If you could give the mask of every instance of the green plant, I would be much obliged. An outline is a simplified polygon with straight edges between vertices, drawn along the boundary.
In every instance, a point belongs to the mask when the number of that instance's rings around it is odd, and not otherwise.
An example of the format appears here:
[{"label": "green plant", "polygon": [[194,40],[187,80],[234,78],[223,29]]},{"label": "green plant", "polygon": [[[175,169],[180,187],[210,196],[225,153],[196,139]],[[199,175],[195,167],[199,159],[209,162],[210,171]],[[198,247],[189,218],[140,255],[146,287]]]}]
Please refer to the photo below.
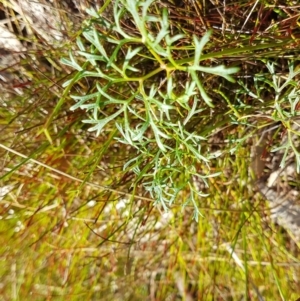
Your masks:
[{"label": "green plant", "polygon": [[[237,67],[226,68],[222,65],[214,67],[201,65],[203,49],[210,39],[211,31],[209,31],[200,39],[195,35],[191,38],[180,32],[171,33],[167,10],[163,8],[162,15],[149,14],[150,6],[156,2],[152,0],[138,2],[130,0],[114,2],[114,24],[107,21],[94,10],[88,10],[92,18],[83,30],[85,41],[79,37],[76,42],[80,50],[75,53],[84,59],[82,66],[71,52],[70,60],[62,59],[63,63],[79,71],[63,85],[69,90],[72,86],[83,78],[91,83],[90,92],[83,91],[71,96],[77,103],[70,108],[74,110],[80,108],[91,114],[82,122],[93,125],[88,131],[96,131],[98,136],[104,130],[111,131],[113,127],[117,128],[120,135],[115,139],[136,149],[136,154],[124,164],[124,172],[131,170],[136,174],[135,186],[140,181],[153,198],[166,209],[184,188],[189,190],[189,197],[186,203],[192,202],[195,208],[195,218],[197,219],[199,212],[195,197],[205,195],[194,188],[192,177],[198,178],[207,185],[207,178],[217,175],[209,171],[209,162],[215,155],[202,151],[202,142],[207,138],[195,129],[195,123],[201,119],[201,112],[214,105],[201,80],[202,74],[210,74],[223,77],[233,82],[232,74],[238,71]],[[202,175],[196,167],[199,162],[204,165]]]},{"label": "green plant", "polygon": [[[149,16],[157,14],[163,6],[167,7],[170,36],[185,33],[185,36],[172,44],[172,57],[183,66],[192,64],[195,50],[192,34],[202,37],[200,18],[215,28],[200,57],[201,66],[235,63],[241,65],[241,70],[236,77],[243,82],[244,89],[217,76],[197,71],[203,87],[215,108],[206,104],[197,88],[199,113],[194,114],[183,128],[207,140],[201,140],[201,155],[207,158],[214,153],[223,154],[209,162],[188,158],[195,166],[197,172],[208,173],[224,171],[220,176],[210,179],[208,187],[199,187],[209,196],[196,201],[205,218],[199,218],[198,224],[191,220],[193,206],[187,206],[183,213],[179,204],[189,193],[184,184],[185,173],[181,173],[175,184],[183,184],[180,194],[171,210],[162,214],[146,204],[152,199],[143,194],[142,184],[153,181],[151,173],[155,165],[155,157],[161,154],[150,124],[145,133],[146,138],[152,138],[148,152],[141,153],[133,140],[133,146],[123,144],[115,139],[125,139],[114,123],[123,124],[123,113],[106,124],[98,137],[86,132],[91,125],[80,122],[93,117],[93,111],[68,110],[75,102],[67,96],[69,88],[76,96],[98,93],[96,84],[107,85],[105,78],[88,76],[76,81],[77,69],[69,78],[74,78],[61,98],[61,82],[66,80],[68,66],[59,63],[58,58],[68,56],[67,51],[71,49],[76,63],[89,71],[96,71],[93,65],[75,50],[72,38],[86,14],[66,7],[66,1],[47,1],[37,0],[31,3],[35,8],[21,12],[18,7],[26,1],[5,1],[0,10],[6,17],[6,26],[15,31],[19,29],[19,40],[26,43],[28,50],[20,55],[21,61],[1,70],[1,75],[10,79],[5,83],[0,78],[0,85],[3,92],[0,109],[1,121],[1,186],[9,188],[0,203],[1,258],[1,297],[6,300],[25,299],[29,295],[38,300],[144,300],[148,299],[163,300],[183,299],[204,300],[240,300],[244,299],[297,300],[300,284],[295,277],[299,272],[299,255],[297,249],[284,230],[271,223],[266,200],[253,190],[253,183],[249,177],[249,161],[254,135],[266,130],[267,152],[270,144],[281,146],[288,135],[286,124],[291,126],[290,134],[294,137],[299,105],[294,97],[290,104],[287,97],[297,86],[299,74],[294,76],[291,83],[276,94],[273,85],[273,75],[280,87],[285,84],[289,73],[288,65],[293,59],[295,74],[299,53],[298,28],[294,26],[300,11],[296,5],[275,7],[266,2],[254,2],[219,1],[217,15],[214,1],[208,1],[201,8],[202,1],[154,1],[148,11]],[[62,30],[60,48],[54,41],[42,38],[29,21],[38,3],[47,14],[47,24],[52,27],[50,8],[60,15],[66,30]],[[126,71],[127,77],[142,77],[160,67],[145,45],[128,43],[122,46],[114,63],[121,68],[129,46],[143,48],[128,63],[142,72]],[[116,1],[108,0],[85,3],[106,2],[102,22],[98,15],[86,23],[84,30],[96,30],[111,39],[122,40],[123,36],[112,29],[115,23],[110,9]],[[112,83],[106,92],[119,100],[139,88],[139,81]],[[166,71],[161,70],[143,82],[147,94],[153,84],[160,83],[155,99],[161,100],[159,92],[166,93]],[[188,72],[175,70],[171,74],[176,96],[185,91],[185,84],[190,78]],[[131,16],[125,8],[120,20],[121,28],[130,36],[141,37]],[[174,101],[175,110],[169,110],[171,122],[176,119],[183,124],[188,112]],[[100,103],[97,118],[102,119],[117,111],[121,107]],[[169,148],[177,147],[175,133],[169,140],[161,139],[167,149],[159,167],[165,167]],[[115,70],[104,61],[96,61],[96,66],[108,76]],[[101,38],[101,43],[110,58],[117,45]],[[146,27],[156,38],[160,22],[146,23]],[[143,96],[129,104],[142,115]],[[284,179],[294,190],[299,190],[298,177]],[[82,35],[81,40],[87,53],[91,53],[91,43]],[[130,129],[141,123],[129,113]],[[266,66],[267,61],[272,62],[274,70],[271,75]],[[123,172],[123,165],[138,156],[139,160],[131,162]],[[141,169],[140,177],[132,172],[131,167]],[[288,192],[281,182],[277,193]],[[100,24],[110,19],[109,30]],[[127,192],[131,183],[136,186],[136,190]],[[182,7],[171,5],[175,2],[188,4]],[[88,100],[83,104],[93,104],[97,97]],[[135,201],[129,201],[130,193],[135,194]],[[293,156],[290,147],[286,162],[291,162],[289,153]],[[290,44],[287,40],[292,33],[294,36]],[[159,45],[165,50],[164,38]],[[48,142],[41,133],[48,133]],[[192,106],[192,97],[186,106]],[[264,173],[269,174],[267,163]],[[275,98],[280,110],[276,109]]]},{"label": "green plant", "polygon": [[[283,139],[284,143],[283,144],[281,138],[279,142],[281,145],[272,147],[272,152],[282,151],[283,155],[279,166],[282,168],[286,165],[286,161],[290,154],[294,153],[298,174],[300,170],[299,133],[300,124],[299,121],[299,104],[300,98],[299,83],[297,77],[300,73],[300,69],[294,66],[296,64],[292,61],[289,62],[289,66],[288,73],[284,73],[276,72],[275,63],[267,60],[266,65],[269,74],[259,73],[254,76],[254,89],[251,90],[245,86],[242,82],[239,82],[248,95],[261,103],[261,108],[269,119],[268,125],[272,123],[279,123],[283,128],[282,134],[286,135],[286,139]],[[268,91],[267,96],[261,93],[267,91]],[[272,95],[271,99],[268,95]]]}]

